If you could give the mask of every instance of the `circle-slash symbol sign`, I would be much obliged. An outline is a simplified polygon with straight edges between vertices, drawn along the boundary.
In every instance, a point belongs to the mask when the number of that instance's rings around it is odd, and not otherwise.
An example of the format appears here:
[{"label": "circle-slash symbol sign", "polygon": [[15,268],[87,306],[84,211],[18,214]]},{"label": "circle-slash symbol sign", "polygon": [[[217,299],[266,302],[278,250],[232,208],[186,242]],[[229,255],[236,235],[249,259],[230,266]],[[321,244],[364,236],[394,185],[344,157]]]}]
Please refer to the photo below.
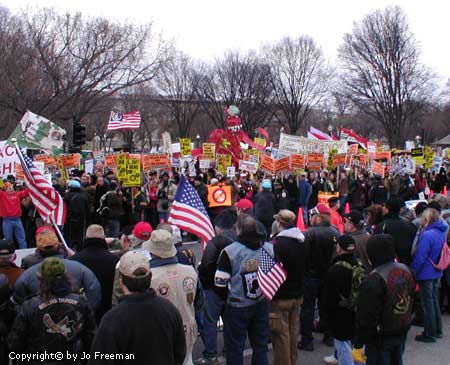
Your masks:
[{"label": "circle-slash symbol sign", "polygon": [[213,193],[213,200],[218,204],[222,204],[226,201],[227,197],[227,194],[225,190],[218,188],[220,189],[216,189]]}]

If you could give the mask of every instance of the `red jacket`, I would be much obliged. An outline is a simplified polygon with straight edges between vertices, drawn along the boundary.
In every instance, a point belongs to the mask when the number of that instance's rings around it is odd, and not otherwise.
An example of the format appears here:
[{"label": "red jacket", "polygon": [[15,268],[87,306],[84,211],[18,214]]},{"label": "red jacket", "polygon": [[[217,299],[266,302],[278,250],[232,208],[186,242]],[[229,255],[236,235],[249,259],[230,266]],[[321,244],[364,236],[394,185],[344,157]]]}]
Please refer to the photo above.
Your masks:
[{"label": "red jacket", "polygon": [[28,190],[17,192],[13,194],[9,194],[1,189],[0,191],[0,216],[4,218],[14,218],[21,217],[22,213],[21,207],[21,203],[22,199],[26,198],[29,194]]},{"label": "red jacket", "polygon": [[335,226],[342,235],[344,232],[344,222],[342,217],[338,212],[333,209],[330,209],[331,220],[331,224]]}]

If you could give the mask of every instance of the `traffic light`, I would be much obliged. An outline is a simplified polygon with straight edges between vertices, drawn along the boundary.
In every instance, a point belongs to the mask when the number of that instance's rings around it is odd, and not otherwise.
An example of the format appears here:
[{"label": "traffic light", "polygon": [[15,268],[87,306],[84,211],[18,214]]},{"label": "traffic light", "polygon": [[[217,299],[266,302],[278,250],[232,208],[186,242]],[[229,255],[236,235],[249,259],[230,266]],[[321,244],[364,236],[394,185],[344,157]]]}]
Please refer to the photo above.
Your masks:
[{"label": "traffic light", "polygon": [[85,126],[78,123],[74,123],[73,128],[73,145],[76,146],[81,146],[85,144],[86,142],[86,128]]}]

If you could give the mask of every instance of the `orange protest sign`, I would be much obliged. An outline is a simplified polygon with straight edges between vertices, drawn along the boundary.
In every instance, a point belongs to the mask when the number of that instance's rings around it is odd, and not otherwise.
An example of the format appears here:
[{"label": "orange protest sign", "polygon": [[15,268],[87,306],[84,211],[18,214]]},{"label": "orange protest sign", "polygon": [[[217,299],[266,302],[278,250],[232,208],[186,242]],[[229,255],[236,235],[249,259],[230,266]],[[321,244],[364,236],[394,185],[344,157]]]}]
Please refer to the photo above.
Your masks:
[{"label": "orange protest sign", "polygon": [[308,169],[313,170],[319,170],[321,169],[323,164],[324,164],[324,155],[321,153],[308,153],[307,158]]},{"label": "orange protest sign", "polygon": [[348,148],[348,153],[351,154],[357,154],[358,152],[359,144],[351,144]]},{"label": "orange protest sign", "polygon": [[74,153],[76,154],[73,154],[61,156],[61,160],[64,168],[67,168],[80,167],[80,154],[78,153]]},{"label": "orange protest sign", "polygon": [[164,154],[160,154],[156,155],[143,155],[142,158],[142,166],[144,171],[149,171],[153,169],[160,168],[170,168],[171,166],[169,156]]},{"label": "orange protest sign", "polygon": [[367,157],[369,156],[362,154],[361,154],[358,156],[359,160],[360,166],[366,166],[368,162],[368,158]]},{"label": "orange protest sign", "polygon": [[34,161],[44,162],[45,167],[57,167],[57,162],[55,158],[55,157],[48,155],[43,154],[41,155],[36,155],[33,157]]},{"label": "orange protest sign", "polygon": [[232,205],[231,198],[231,186],[208,186],[208,197],[209,207],[226,206],[230,206]]},{"label": "orange protest sign", "polygon": [[305,157],[304,155],[296,154],[291,154],[290,157],[290,168],[293,169],[304,169],[305,167]]},{"label": "orange protest sign", "polygon": [[104,156],[105,161],[105,165],[108,167],[114,167],[116,166],[116,162],[117,154],[108,154]]},{"label": "orange protest sign", "polygon": [[376,152],[376,160],[391,160],[391,152],[389,151],[379,151],[381,152]]},{"label": "orange protest sign", "polygon": [[318,195],[318,203],[321,203],[326,205],[327,207],[328,205],[328,199],[330,199],[332,197],[339,197],[339,193],[329,192],[319,192]]},{"label": "orange protest sign", "polygon": [[285,171],[290,169],[290,161],[289,157],[285,157],[274,161],[274,167],[276,172],[281,171]]},{"label": "orange protest sign", "polygon": [[336,166],[341,166],[346,164],[346,159],[347,155],[344,153],[342,154],[338,154],[334,155],[333,160],[333,166],[338,167]]},{"label": "orange protest sign", "polygon": [[15,176],[17,180],[24,180],[24,172],[22,167],[21,164],[16,162],[15,165]]},{"label": "orange protest sign", "polygon": [[275,163],[273,159],[268,155],[264,155],[261,161],[261,163],[260,168],[263,170],[274,174],[275,172]]},{"label": "orange protest sign", "polygon": [[373,161],[372,164],[372,172],[373,174],[377,174],[384,178],[385,174],[385,169],[384,165],[375,161]]}]

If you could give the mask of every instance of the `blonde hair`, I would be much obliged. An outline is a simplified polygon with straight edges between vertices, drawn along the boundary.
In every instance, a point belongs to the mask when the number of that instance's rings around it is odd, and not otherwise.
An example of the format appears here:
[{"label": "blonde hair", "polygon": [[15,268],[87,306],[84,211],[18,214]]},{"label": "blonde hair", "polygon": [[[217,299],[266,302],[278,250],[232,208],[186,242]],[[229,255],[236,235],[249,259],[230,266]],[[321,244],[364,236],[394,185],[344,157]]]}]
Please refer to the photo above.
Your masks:
[{"label": "blonde hair", "polygon": [[422,224],[424,227],[429,225],[435,222],[440,220],[440,214],[436,209],[430,208],[428,208],[421,214]]}]

